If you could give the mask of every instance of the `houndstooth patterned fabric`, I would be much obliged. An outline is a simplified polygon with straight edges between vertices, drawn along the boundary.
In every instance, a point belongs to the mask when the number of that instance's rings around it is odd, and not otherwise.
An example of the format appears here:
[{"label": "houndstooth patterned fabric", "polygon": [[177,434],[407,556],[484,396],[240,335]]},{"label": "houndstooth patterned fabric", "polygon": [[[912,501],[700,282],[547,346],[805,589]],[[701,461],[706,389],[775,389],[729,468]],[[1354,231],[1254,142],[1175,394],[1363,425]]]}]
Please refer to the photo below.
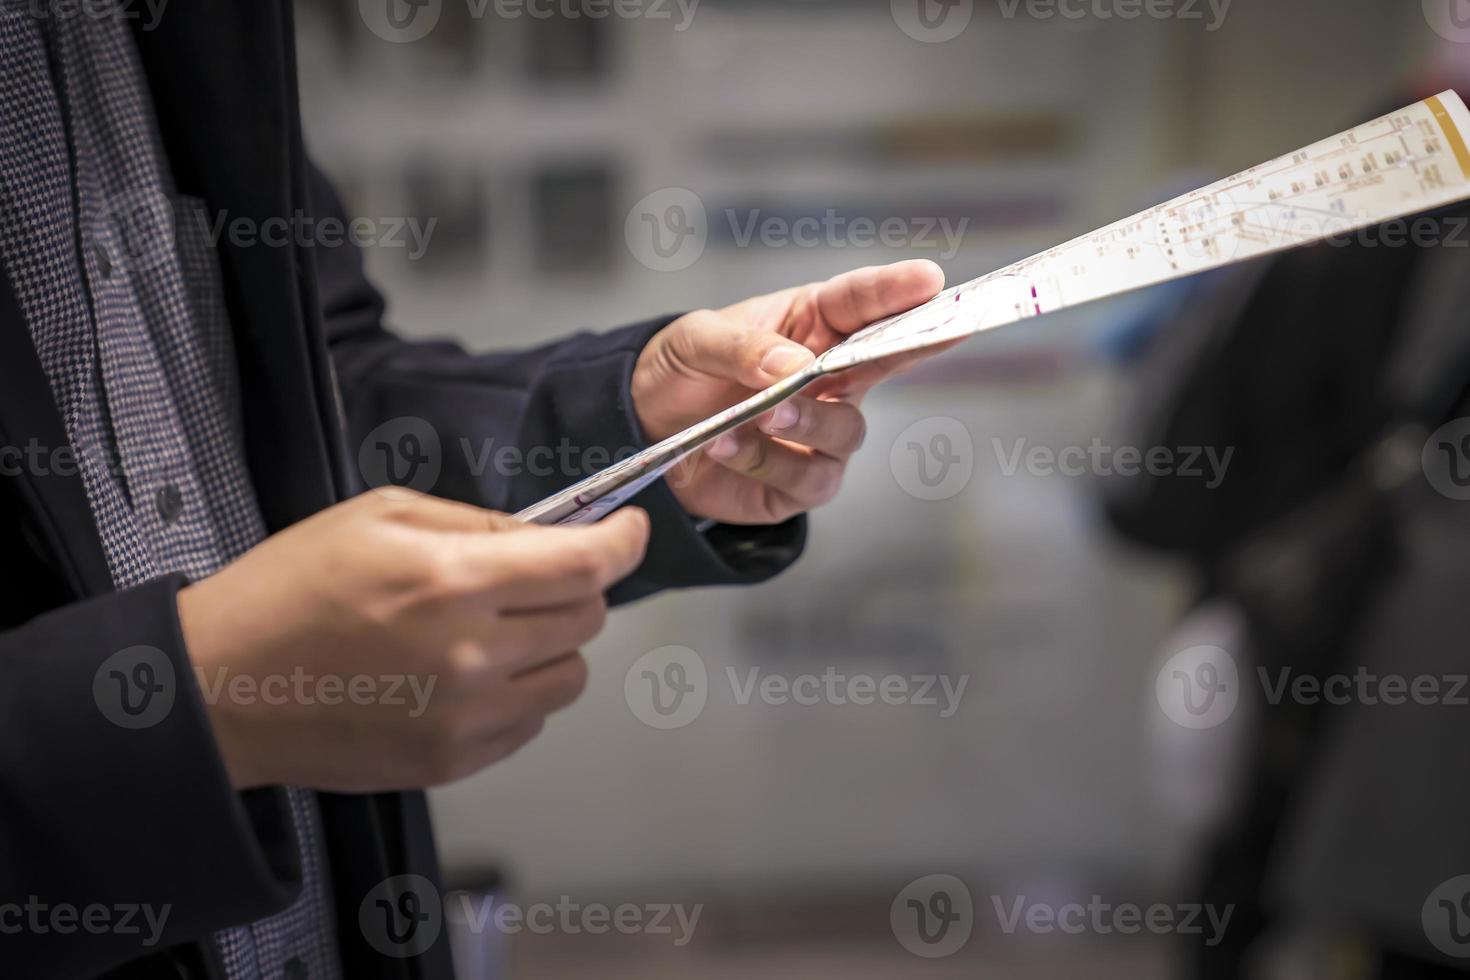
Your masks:
[{"label": "houndstooth patterned fabric", "polygon": [[[0,4],[0,250],[78,461],[115,584],[120,590],[173,571],[197,579],[210,575],[266,536],[244,460],[238,381],[219,273],[201,212],[178,201],[150,111],[141,69],[126,22],[88,5],[41,8]],[[318,807],[313,793],[292,788],[287,793],[302,849],[303,887],[299,901],[279,915],[213,937],[230,978],[336,979],[340,974]]]}]

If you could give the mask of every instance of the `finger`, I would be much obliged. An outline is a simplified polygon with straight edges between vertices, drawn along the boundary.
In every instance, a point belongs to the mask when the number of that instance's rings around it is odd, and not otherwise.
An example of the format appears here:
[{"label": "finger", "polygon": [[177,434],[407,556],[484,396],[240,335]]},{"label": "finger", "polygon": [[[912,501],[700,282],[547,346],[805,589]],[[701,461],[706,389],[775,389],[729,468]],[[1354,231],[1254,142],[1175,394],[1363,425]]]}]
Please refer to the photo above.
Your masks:
[{"label": "finger", "polygon": [[803,511],[826,503],[832,499],[840,485],[843,468],[842,462],[827,456],[783,444],[760,433],[747,430],[737,430],[720,437],[707,451],[709,456],[725,467],[758,482],[788,498]]},{"label": "finger", "polygon": [[545,725],[545,716],[539,716],[524,721],[501,733],[490,737],[484,746],[487,757],[478,768],[482,768],[504,759],[528,744],[541,734]]},{"label": "finger", "polygon": [[483,721],[474,737],[488,738],[529,721],[537,721],[572,704],[584,692],[588,678],[588,664],[579,651],[563,651],[555,657],[540,665],[507,678],[503,676],[473,707]]},{"label": "finger", "polygon": [[836,399],[857,405],[872,388],[889,378],[904,373],[923,361],[963,343],[967,338],[959,338],[926,347],[920,350],[891,356],[876,362],[865,364],[821,378],[808,390],[812,396],[824,399]]},{"label": "finger", "polygon": [[428,530],[473,532],[492,531],[510,531],[524,529],[527,525],[506,514],[465,503],[436,497],[400,487],[387,487],[368,491],[360,497],[363,506],[378,508],[393,519],[407,525]]},{"label": "finger", "polygon": [[633,572],[642,562],[651,529],[647,514],[638,508],[624,508],[597,524],[574,527],[530,527],[516,533],[501,535],[464,535],[455,540],[471,583],[465,591],[482,591],[499,610],[546,609],[597,596]]},{"label": "finger", "polygon": [[829,457],[844,461],[860,448],[866,435],[866,422],[861,412],[856,406],[842,402],[797,397],[786,400],[758,422],[759,430],[786,442],[804,446]]},{"label": "finger", "polygon": [[541,718],[567,707],[578,699],[585,689],[588,678],[588,664],[580,652],[572,651],[554,660],[515,677],[507,690],[507,697],[513,699],[517,716],[522,719]]},{"label": "finger", "polygon": [[735,382],[747,388],[761,390],[805,368],[815,360],[815,354],[804,346],[770,330],[750,325],[734,317],[712,311],[701,311],[685,317],[680,328],[670,338],[670,353],[685,370]]},{"label": "finger", "polygon": [[591,599],[545,611],[503,614],[486,624],[485,629],[495,631],[494,649],[512,651],[493,659],[492,668],[497,675],[526,671],[564,655],[567,650],[579,648],[600,634],[606,622],[607,606],[603,596],[599,595]]},{"label": "finger", "polygon": [[515,753],[539,735],[544,727],[544,716],[522,721],[508,728],[501,729],[477,742],[441,779],[434,781],[434,785],[441,785],[467,778]]},{"label": "finger", "polygon": [[851,333],[876,321],[912,308],[931,299],[943,288],[944,274],[938,265],[928,260],[908,260],[884,266],[867,267],[836,276],[819,286],[815,298],[816,307],[826,325],[841,334]]}]

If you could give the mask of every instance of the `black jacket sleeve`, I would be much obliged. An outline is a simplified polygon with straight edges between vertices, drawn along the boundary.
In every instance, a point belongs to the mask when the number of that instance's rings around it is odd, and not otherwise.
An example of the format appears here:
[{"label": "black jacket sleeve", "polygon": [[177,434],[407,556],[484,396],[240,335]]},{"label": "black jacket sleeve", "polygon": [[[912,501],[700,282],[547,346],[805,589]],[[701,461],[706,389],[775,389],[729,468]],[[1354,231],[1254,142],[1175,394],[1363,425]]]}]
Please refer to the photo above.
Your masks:
[{"label": "black jacket sleeve", "polygon": [[300,886],[300,871],[280,793],[236,793],[224,769],[180,633],[175,598],[183,580],[176,576],[61,608],[0,635],[0,662],[6,666],[0,708],[7,736],[0,747],[0,974],[22,977],[92,977],[110,967],[203,937],[212,931],[272,914],[291,902]]},{"label": "black jacket sleeve", "polygon": [[[601,335],[584,334],[527,351],[475,355],[447,342],[408,342],[383,328],[384,301],[364,276],[360,252],[352,245],[316,249],[317,283],[333,360],[343,396],[351,454],[370,464],[382,436],[388,453],[405,434],[416,438],[410,445],[437,470],[430,486],[411,485],[439,495],[512,513],[589,475],[615,458],[647,446],[631,404],[629,384],[636,358],[648,340],[674,318],[664,317]],[[648,511],[654,525],[647,559],[631,578],[613,590],[614,601],[637,598],[667,587],[752,583],[766,579],[795,561],[805,539],[804,517],[771,528],[700,531],[661,480],[633,501]],[[329,182],[313,168],[310,200],[315,217],[343,219],[343,210]]]}]

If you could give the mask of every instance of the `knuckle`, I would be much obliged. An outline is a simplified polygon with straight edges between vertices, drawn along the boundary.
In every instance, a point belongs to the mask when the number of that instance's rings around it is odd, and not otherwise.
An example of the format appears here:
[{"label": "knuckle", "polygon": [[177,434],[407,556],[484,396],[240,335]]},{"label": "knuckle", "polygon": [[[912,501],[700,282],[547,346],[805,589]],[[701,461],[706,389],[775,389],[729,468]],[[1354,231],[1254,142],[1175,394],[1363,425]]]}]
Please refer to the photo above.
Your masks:
[{"label": "knuckle", "polygon": [[687,314],[676,322],[675,328],[670,335],[679,353],[686,355],[691,354],[704,343],[706,339],[717,326],[719,319],[718,313],[710,309],[698,309]]},{"label": "knuckle", "polygon": [[799,398],[793,398],[787,404],[791,405],[797,412],[796,418],[788,428],[775,432],[777,438],[800,439],[809,436],[820,424],[817,418],[817,410],[807,404],[805,399]]},{"label": "knuckle", "polygon": [[442,672],[445,678],[445,685],[451,692],[470,687],[482,680],[492,667],[494,658],[472,641],[455,645],[448,653]]},{"label": "knuckle", "polygon": [[848,406],[850,421],[846,429],[846,436],[843,442],[842,450],[847,453],[855,453],[862,448],[867,438],[867,420],[863,413],[854,406]]},{"label": "knuckle", "polygon": [[768,440],[764,438],[757,438],[748,440],[740,455],[735,458],[739,468],[753,475],[763,475],[769,471],[771,460],[770,445]]},{"label": "knuckle", "polygon": [[518,747],[526,744],[541,734],[545,726],[545,716],[531,719],[524,723],[518,730],[516,741]]},{"label": "knuckle", "polygon": [[486,510],[483,512],[490,531],[495,532],[512,532],[525,529],[526,525],[516,519],[511,515],[500,511]]},{"label": "knuckle", "polygon": [[584,541],[579,541],[571,546],[568,552],[564,569],[564,578],[570,586],[579,591],[591,592],[595,591],[600,582],[606,559],[597,548]]},{"label": "knuckle", "polygon": [[423,495],[410,488],[393,485],[372,488],[359,496],[363,507],[377,512],[391,519],[406,516],[419,506]]},{"label": "knuckle", "polygon": [[589,680],[589,669],[585,658],[579,653],[575,653],[557,666],[557,683],[553,690],[549,707],[553,710],[570,704],[579,698],[586,688]]},{"label": "knuckle", "polygon": [[576,612],[576,627],[574,632],[578,642],[584,642],[593,638],[601,633],[606,623],[608,610],[606,601],[602,597],[598,597],[581,605]]},{"label": "knuckle", "polygon": [[417,548],[412,559],[415,568],[428,593],[435,596],[452,596],[460,592],[464,586],[466,578],[462,561],[457,560],[451,548]]},{"label": "knuckle", "polygon": [[575,652],[567,660],[565,688],[574,698],[584,692],[588,684],[590,672],[587,660],[580,652]]},{"label": "knuckle", "polygon": [[831,460],[813,458],[804,463],[786,490],[787,494],[803,507],[814,507],[828,502],[838,489],[842,472],[841,465]]},{"label": "knuckle", "polygon": [[446,713],[429,726],[427,735],[419,752],[419,765],[424,781],[432,785],[439,785],[455,781],[463,772],[465,761],[465,743],[460,734],[461,723],[450,713]]},{"label": "knuckle", "polygon": [[811,467],[808,478],[810,484],[808,490],[813,501],[820,504],[828,503],[837,493],[840,488],[844,467],[837,461],[821,460]]},{"label": "knuckle", "polygon": [[367,507],[385,507],[391,505],[395,500],[394,488],[383,486],[370,488],[357,498],[360,505]]},{"label": "knuckle", "polygon": [[485,654],[486,666],[484,671],[488,674],[502,675],[515,669],[517,665],[540,651],[544,644],[539,635],[527,633],[510,640],[502,639],[492,644]]},{"label": "knuckle", "polygon": [[774,524],[783,523],[803,512],[805,508],[802,504],[789,495],[767,487],[762,495],[763,501],[762,507],[768,518],[768,522]]},{"label": "knuckle", "polygon": [[494,741],[487,764],[505,759],[523,748],[541,734],[544,728],[544,718],[537,717],[521,723],[506,732]]}]

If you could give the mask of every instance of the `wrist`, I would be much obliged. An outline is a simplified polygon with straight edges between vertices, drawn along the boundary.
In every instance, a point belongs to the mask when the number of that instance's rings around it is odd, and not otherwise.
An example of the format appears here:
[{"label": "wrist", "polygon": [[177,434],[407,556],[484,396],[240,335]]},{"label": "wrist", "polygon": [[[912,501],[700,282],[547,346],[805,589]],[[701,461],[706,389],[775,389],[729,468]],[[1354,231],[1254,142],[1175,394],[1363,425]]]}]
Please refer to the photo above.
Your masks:
[{"label": "wrist", "polygon": [[178,616],[186,653],[195,673],[215,743],[232,784],[239,791],[271,783],[253,752],[252,723],[243,710],[235,707],[229,698],[221,696],[227,688],[228,675],[216,677],[233,659],[223,638],[209,580],[182,588],[177,595]]}]

